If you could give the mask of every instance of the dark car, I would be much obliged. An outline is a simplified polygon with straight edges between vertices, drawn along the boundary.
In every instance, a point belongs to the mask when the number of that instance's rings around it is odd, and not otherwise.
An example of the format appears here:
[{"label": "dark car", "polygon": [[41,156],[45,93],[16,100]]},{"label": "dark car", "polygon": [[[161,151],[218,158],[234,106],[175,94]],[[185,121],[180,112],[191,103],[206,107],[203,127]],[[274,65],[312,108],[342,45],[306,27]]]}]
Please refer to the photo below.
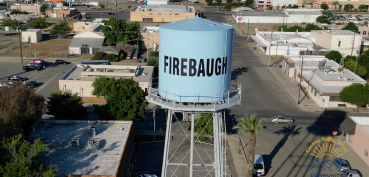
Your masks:
[{"label": "dark car", "polygon": [[27,71],[31,71],[36,70],[37,71],[42,69],[43,67],[43,65],[39,64],[31,63],[25,66],[23,66],[23,70]]},{"label": "dark car", "polygon": [[33,63],[38,64],[45,65],[43,66],[48,65],[48,62],[45,61],[40,59],[35,59],[34,61],[33,59]]},{"label": "dark car", "polygon": [[109,15],[116,15],[114,13],[108,12],[110,13],[106,13]]},{"label": "dark car", "polygon": [[336,158],[334,161],[335,165],[337,166],[338,170],[342,171],[351,169],[350,165],[349,165],[348,161],[340,158],[341,159]]},{"label": "dark car", "polygon": [[26,80],[26,79],[19,76],[13,75],[15,76],[8,77],[8,81],[21,81],[19,82],[24,81]]},{"label": "dark car", "polygon": [[31,87],[35,87],[37,83],[36,81],[31,81],[27,82],[26,86],[29,88]]},{"label": "dark car", "polygon": [[72,62],[68,62],[64,60],[57,60],[56,59],[55,64],[69,64]]}]

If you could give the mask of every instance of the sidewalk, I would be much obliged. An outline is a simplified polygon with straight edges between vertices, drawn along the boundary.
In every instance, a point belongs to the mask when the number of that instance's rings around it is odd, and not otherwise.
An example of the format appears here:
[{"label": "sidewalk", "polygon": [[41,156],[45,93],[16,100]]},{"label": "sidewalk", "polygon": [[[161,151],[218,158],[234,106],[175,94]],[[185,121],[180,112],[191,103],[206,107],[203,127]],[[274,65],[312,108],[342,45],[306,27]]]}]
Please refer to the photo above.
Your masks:
[{"label": "sidewalk", "polygon": [[[247,169],[246,152],[245,154],[246,149],[239,151],[240,145],[240,139],[235,135],[233,136],[227,136],[227,140],[232,157],[234,166],[237,174],[237,177],[246,177],[247,175]],[[245,144],[243,143],[241,138],[241,143],[244,148]]]}]

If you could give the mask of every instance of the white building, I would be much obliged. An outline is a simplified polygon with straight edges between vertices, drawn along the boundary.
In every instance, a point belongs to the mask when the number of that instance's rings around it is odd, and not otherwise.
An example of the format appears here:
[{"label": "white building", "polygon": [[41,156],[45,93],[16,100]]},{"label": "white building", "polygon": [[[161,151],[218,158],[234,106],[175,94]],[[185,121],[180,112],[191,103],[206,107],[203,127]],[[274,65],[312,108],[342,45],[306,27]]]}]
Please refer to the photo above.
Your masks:
[{"label": "white building", "polygon": [[304,23],[314,23],[316,22],[316,18],[322,15],[322,9],[285,9],[282,13],[279,11],[234,11],[232,15],[232,16],[237,22],[238,23],[277,23],[281,24],[283,23],[287,24]]},{"label": "white building", "polygon": [[302,5],[302,1],[304,0],[255,0],[254,3],[256,8],[261,9],[265,9],[269,7],[270,6],[275,7],[279,7],[286,6],[286,7],[290,5],[293,6],[293,5],[297,5],[301,7]]},{"label": "white building", "polygon": [[147,0],[147,5],[154,5],[163,4],[167,4],[168,0]]},{"label": "white building", "polygon": [[39,42],[42,40],[42,36],[41,31],[40,29],[27,29],[26,31],[22,31],[22,42],[38,43]]},{"label": "white building", "polygon": [[257,44],[262,50],[265,54],[270,55],[268,54],[275,55],[288,55],[294,56],[299,55],[300,51],[307,50],[311,51],[315,50],[315,45],[313,41],[315,41],[315,37],[309,32],[279,32],[263,31],[259,31],[255,29],[257,35],[251,37]]},{"label": "white building", "polygon": [[349,70],[347,69],[342,69],[339,64],[334,61],[326,59],[324,56],[304,55],[302,63],[302,56],[284,56],[284,59],[282,63],[282,67],[288,77],[299,82],[301,77],[301,67],[303,67],[302,74],[302,79],[301,84],[303,92],[307,95],[308,99],[312,99],[321,107],[357,107],[349,103],[342,102],[339,94],[342,89],[346,86],[356,83],[360,83],[364,84],[367,82]]},{"label": "white building", "polygon": [[105,37],[103,33],[101,32],[103,25],[96,23],[89,28],[85,29],[74,36],[69,46],[69,54],[94,54],[99,51],[103,44]]}]

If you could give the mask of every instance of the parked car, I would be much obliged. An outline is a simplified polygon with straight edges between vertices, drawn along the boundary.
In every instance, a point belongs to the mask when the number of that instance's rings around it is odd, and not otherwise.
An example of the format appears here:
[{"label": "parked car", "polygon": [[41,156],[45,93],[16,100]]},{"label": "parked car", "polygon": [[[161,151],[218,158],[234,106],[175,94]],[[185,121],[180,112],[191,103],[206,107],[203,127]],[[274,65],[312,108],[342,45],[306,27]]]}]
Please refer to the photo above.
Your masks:
[{"label": "parked car", "polygon": [[35,87],[37,83],[36,81],[31,81],[27,82],[26,86],[29,88],[31,87]]},{"label": "parked car", "polygon": [[40,59],[36,59],[32,61],[34,62],[32,63],[41,64],[45,66],[48,65],[48,62]]},{"label": "parked car", "polygon": [[337,167],[339,171],[348,170],[346,169],[351,169],[350,165],[349,165],[348,161],[340,158],[338,159],[337,157],[334,161],[334,162]]},{"label": "parked car", "polygon": [[31,64],[27,64],[25,67],[24,65],[22,69],[26,71],[31,71],[36,70],[37,71],[42,69],[43,67],[44,66],[40,64],[30,63]]},{"label": "parked car", "polygon": [[294,121],[293,119],[285,116],[279,115],[275,116],[274,115],[271,119],[272,122],[277,123],[281,122],[288,123],[293,123]]},{"label": "parked car", "polygon": [[109,12],[106,14],[111,15],[116,15],[113,13]]},{"label": "parked car", "polygon": [[72,62],[68,62],[64,60],[57,60],[56,59],[55,64],[69,64]]},{"label": "parked car", "polygon": [[262,155],[255,155],[254,163],[254,167],[253,174],[256,174],[258,176],[265,175],[265,169],[263,157]]},{"label": "parked car", "polygon": [[341,176],[342,177],[362,177],[362,176],[359,171],[355,170],[343,170]]},{"label": "parked car", "polygon": [[22,83],[19,81],[6,81],[8,82],[3,82],[1,85],[1,87],[16,87],[14,86],[19,85]]},{"label": "parked car", "polygon": [[25,81],[25,78],[19,76],[13,75],[15,76],[8,77],[8,81]]}]

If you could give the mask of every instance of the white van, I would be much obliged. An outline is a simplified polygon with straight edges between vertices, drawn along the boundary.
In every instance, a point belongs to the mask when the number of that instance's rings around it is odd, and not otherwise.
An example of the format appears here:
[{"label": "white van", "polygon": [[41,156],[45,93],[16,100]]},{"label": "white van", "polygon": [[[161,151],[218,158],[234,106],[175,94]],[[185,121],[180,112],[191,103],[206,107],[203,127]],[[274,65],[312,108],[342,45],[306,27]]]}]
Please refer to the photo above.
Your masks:
[{"label": "white van", "polygon": [[265,175],[265,170],[264,161],[262,155],[255,155],[254,163],[254,167],[253,174],[256,174],[258,176]]}]

